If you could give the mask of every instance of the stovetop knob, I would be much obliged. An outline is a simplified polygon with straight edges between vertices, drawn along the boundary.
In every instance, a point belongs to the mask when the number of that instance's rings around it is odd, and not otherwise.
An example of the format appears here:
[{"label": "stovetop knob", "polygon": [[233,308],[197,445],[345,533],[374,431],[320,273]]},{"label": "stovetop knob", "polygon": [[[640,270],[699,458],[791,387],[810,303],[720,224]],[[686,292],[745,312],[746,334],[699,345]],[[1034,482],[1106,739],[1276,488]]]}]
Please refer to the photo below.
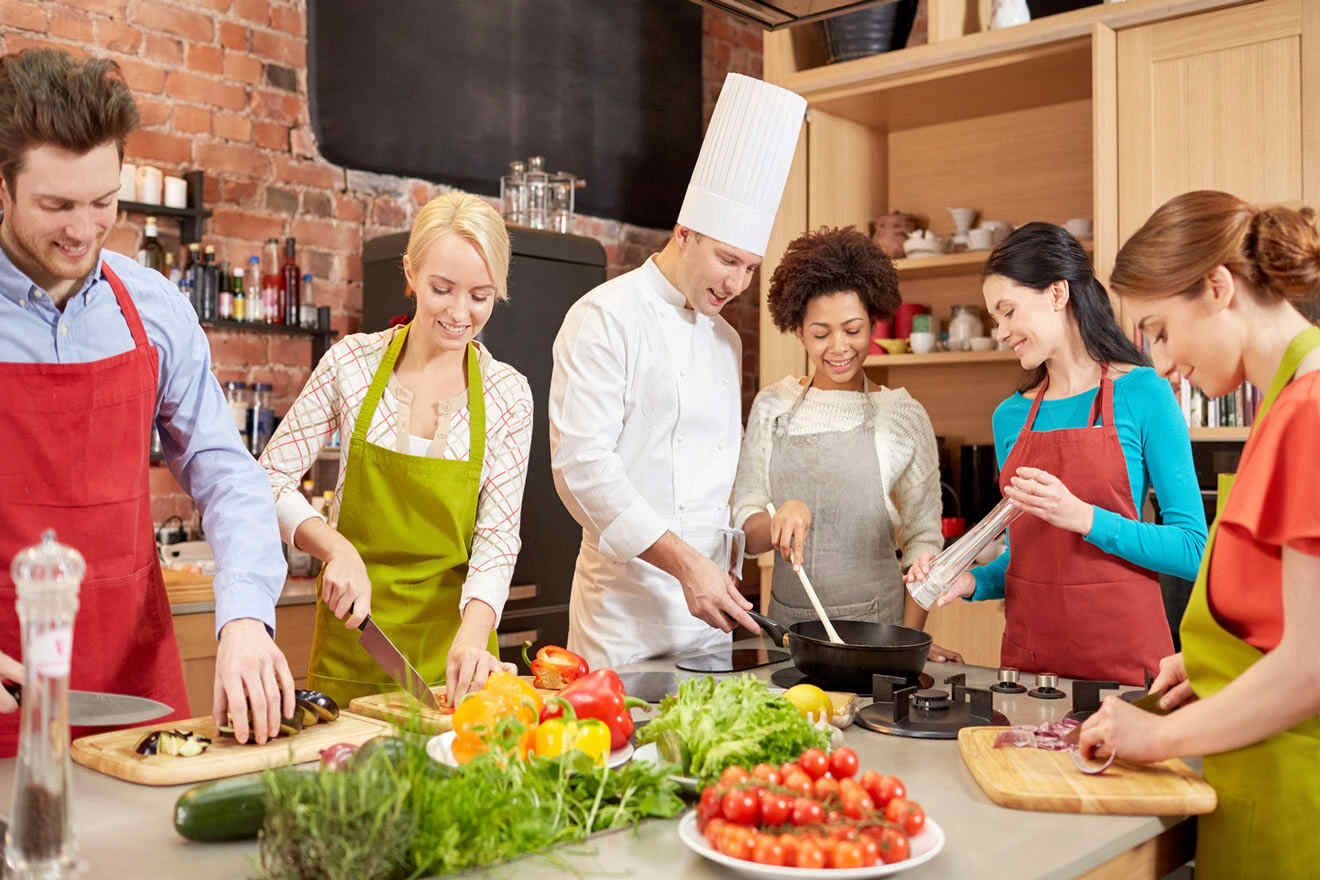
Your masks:
[{"label": "stovetop knob", "polygon": [[992,692],[1004,694],[1018,694],[1025,693],[1027,689],[1020,682],[1020,673],[1018,669],[1005,667],[999,669],[999,681],[989,687]]}]

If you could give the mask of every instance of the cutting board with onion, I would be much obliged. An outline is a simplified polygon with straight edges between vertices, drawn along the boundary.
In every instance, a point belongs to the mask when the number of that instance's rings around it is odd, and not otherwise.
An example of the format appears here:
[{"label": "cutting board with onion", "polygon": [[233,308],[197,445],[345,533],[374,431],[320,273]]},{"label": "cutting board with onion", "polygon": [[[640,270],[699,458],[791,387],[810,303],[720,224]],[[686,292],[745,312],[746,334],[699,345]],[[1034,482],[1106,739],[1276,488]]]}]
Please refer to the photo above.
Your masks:
[{"label": "cutting board with onion", "polygon": [[[320,751],[336,743],[344,742],[359,745],[376,736],[393,732],[390,724],[342,711],[337,719],[306,727],[292,737],[281,736],[260,745],[254,743],[240,744],[231,738],[219,736],[211,716],[151,724],[91,735],[75,740],[70,750],[74,761],[93,770],[127,781],[147,785],[176,785],[244,774],[291,763],[301,763],[318,760]],[[194,756],[158,755],[144,756],[136,754],[137,744],[153,730],[179,730],[195,732],[212,740],[205,752]]]},{"label": "cutting board with onion", "polygon": [[[350,711],[359,715],[407,727],[417,723],[422,732],[437,734],[452,730],[452,710],[445,712],[437,712],[422,705],[410,695],[401,690],[355,698],[349,704]],[[443,685],[430,688],[444,707],[446,705]],[[543,698],[556,695],[557,691],[536,689]],[[532,676],[525,675],[519,677],[530,684],[533,680]]]},{"label": "cutting board with onion", "polygon": [[1010,808],[1039,811],[1118,815],[1197,815],[1212,812],[1218,803],[1215,790],[1185,762],[1175,758],[1151,765],[1131,764],[1118,759],[1100,775],[1087,775],[1078,769],[1067,751],[1052,751],[1036,748],[994,747],[995,739],[1005,727],[968,727],[958,732],[958,743],[962,758],[977,783],[994,803]]}]

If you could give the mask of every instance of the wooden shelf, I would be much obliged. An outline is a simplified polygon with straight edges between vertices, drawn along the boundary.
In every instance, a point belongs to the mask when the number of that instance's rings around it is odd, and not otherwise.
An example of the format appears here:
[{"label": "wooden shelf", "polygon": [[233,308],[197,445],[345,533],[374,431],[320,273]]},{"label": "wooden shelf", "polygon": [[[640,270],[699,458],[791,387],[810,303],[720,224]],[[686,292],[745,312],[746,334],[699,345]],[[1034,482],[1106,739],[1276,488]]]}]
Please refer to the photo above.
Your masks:
[{"label": "wooden shelf", "polygon": [[[893,262],[902,279],[957,275],[980,274],[991,250],[970,250],[960,252],[924,257],[912,257],[896,259]],[[1093,251],[1093,243],[1089,239],[1082,242],[1083,249],[1090,255]]]},{"label": "wooden shelf", "polygon": [[993,350],[986,352],[946,352],[871,355],[864,361],[864,367],[882,367],[935,366],[977,363],[1017,363],[1017,356],[1010,350]]},{"label": "wooden shelf", "polygon": [[193,207],[183,208],[170,207],[163,204],[153,204],[124,200],[118,201],[118,210],[130,213],[135,213],[158,217],[170,217],[179,220],[180,240],[185,245],[195,242],[200,242],[202,236],[204,220],[212,216],[212,212],[204,206],[204,171],[195,170],[182,175],[187,183],[187,193],[188,203]]},{"label": "wooden shelf", "polygon": [[[892,129],[926,124],[952,112],[954,118],[1004,111],[1024,101],[1038,104],[1066,100],[1083,82],[1089,97],[1091,34],[1097,23],[1117,30],[1157,20],[1236,5],[1243,0],[1130,0],[1120,4],[1102,4],[1042,18],[1016,27],[979,32],[896,51],[823,66],[804,68],[805,54],[797,43],[811,38],[805,31],[795,34],[793,30],[766,33],[766,78],[805,96],[809,104],[865,124],[885,124]],[[931,85],[936,101],[874,100],[882,90],[923,90],[924,85]],[[1081,62],[1081,54],[1086,56],[1082,77],[1057,77],[1057,70],[1068,70]]]},{"label": "wooden shelf", "polygon": [[1191,442],[1245,442],[1250,432],[1250,427],[1194,427],[1189,430]]}]

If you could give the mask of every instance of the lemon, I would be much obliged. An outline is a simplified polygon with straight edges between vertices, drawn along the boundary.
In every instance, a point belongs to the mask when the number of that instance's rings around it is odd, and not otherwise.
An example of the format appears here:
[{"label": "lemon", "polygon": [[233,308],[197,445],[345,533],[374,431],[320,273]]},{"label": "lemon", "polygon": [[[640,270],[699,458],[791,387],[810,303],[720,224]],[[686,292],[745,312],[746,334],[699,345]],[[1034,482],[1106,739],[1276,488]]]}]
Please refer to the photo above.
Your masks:
[{"label": "lemon", "polygon": [[796,707],[803,716],[817,719],[823,716],[827,719],[833,712],[833,705],[827,694],[817,686],[805,683],[794,686],[785,692],[784,696],[790,703]]}]

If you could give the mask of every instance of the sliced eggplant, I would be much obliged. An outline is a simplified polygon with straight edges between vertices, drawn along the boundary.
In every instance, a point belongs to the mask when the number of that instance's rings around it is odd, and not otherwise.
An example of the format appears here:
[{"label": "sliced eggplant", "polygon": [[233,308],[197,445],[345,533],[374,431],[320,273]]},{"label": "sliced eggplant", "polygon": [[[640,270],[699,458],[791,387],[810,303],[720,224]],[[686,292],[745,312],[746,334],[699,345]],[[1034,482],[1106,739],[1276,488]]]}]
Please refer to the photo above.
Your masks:
[{"label": "sliced eggplant", "polygon": [[139,742],[135,750],[137,754],[146,756],[155,755],[169,755],[183,757],[190,757],[199,755],[205,751],[211,740],[193,731],[175,730],[156,730],[149,734]]},{"label": "sliced eggplant", "polygon": [[327,722],[336,720],[339,716],[339,708],[335,701],[324,693],[315,690],[299,689],[295,691],[295,698],[298,705],[306,710],[314,712],[319,721]]},{"label": "sliced eggplant", "polygon": [[[293,717],[281,719],[279,729],[275,736],[292,736],[298,733],[303,727],[303,712],[297,706]],[[235,736],[231,715],[229,724],[216,726],[218,733],[222,736],[234,738]],[[246,744],[255,744],[255,737],[250,734]],[[251,732],[251,724],[248,728]]]}]

